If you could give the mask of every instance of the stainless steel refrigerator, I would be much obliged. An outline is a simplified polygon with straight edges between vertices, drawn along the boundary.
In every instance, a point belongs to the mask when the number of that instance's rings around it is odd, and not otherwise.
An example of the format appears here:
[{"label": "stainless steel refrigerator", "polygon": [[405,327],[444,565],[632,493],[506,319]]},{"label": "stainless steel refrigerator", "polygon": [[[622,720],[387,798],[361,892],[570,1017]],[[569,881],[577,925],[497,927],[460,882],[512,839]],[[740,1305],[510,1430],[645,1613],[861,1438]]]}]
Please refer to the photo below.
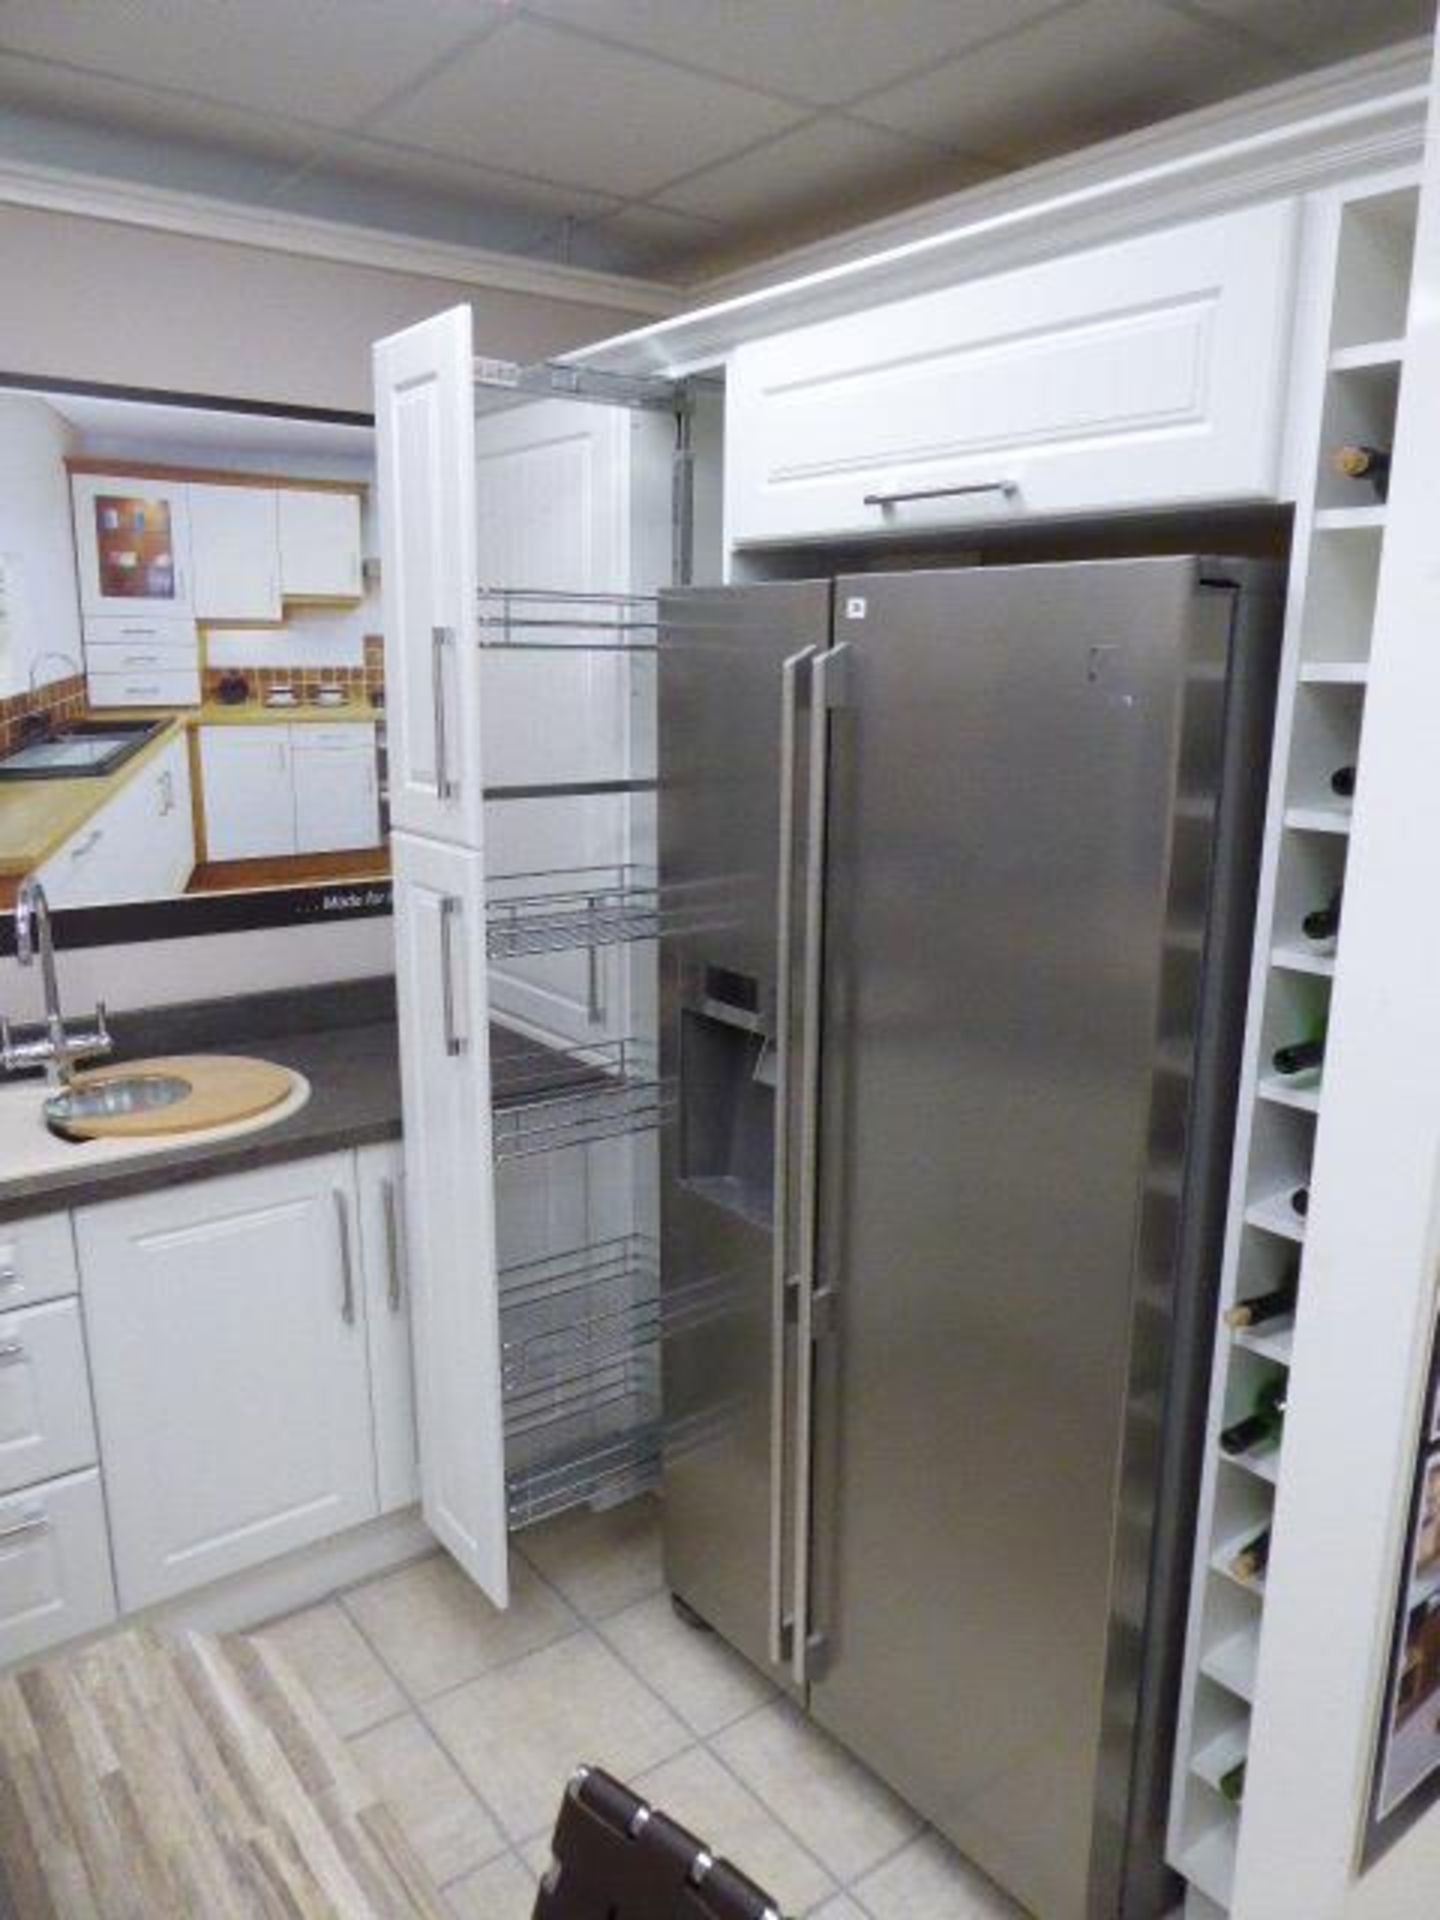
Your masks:
[{"label": "stainless steel refrigerator", "polygon": [[659,647],[662,1076],[668,1096],[662,1155],[664,1526],[668,1581],[679,1600],[762,1667],[1042,1920],[1151,1920],[1174,1904],[1161,1847],[1275,672],[1279,603],[1274,577],[1243,562],[1170,557],[885,574],[666,594]]}]

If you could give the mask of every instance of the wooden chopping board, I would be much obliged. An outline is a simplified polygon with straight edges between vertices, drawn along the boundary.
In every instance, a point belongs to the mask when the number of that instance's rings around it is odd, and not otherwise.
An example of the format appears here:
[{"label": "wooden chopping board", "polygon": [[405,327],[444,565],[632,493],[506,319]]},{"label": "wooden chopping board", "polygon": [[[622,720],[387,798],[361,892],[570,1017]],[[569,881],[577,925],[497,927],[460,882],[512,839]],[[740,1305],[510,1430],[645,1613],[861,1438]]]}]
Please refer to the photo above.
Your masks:
[{"label": "wooden chopping board", "polygon": [[77,1075],[76,1086],[98,1086],[110,1081],[136,1077],[175,1076],[189,1082],[191,1093],[170,1105],[123,1115],[97,1116],[66,1123],[66,1131],[76,1138],[115,1138],[183,1134],[249,1119],[283,1101],[296,1086],[296,1077],[287,1069],[253,1057],[206,1055],[156,1057]]}]

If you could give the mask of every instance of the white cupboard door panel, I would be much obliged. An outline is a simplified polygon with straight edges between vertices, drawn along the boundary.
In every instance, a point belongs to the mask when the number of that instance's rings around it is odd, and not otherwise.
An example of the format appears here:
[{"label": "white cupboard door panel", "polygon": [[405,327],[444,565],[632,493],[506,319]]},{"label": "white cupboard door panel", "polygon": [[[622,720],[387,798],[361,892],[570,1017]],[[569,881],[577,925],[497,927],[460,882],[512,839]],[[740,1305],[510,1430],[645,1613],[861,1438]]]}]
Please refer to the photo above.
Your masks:
[{"label": "white cupboard door panel", "polygon": [[286,598],[357,599],[363,592],[360,496],[354,492],[284,488],[278,494],[280,573],[281,591]]},{"label": "white cupboard door panel", "polygon": [[53,1213],[0,1225],[0,1312],[70,1295],[78,1291],[79,1279],[69,1214]]},{"label": "white cupboard door panel", "polygon": [[276,493],[272,488],[192,484],[189,488],[195,614],[201,620],[255,619],[275,622],[281,618],[280,559]]},{"label": "white cupboard door panel", "polygon": [[376,847],[381,839],[374,727],[367,724],[295,727],[291,731],[296,850],[303,854]]},{"label": "white cupboard door panel", "polygon": [[70,1297],[0,1316],[0,1492],[6,1492],[92,1464],[97,1456],[85,1348],[78,1300]]},{"label": "white cupboard door panel", "polygon": [[423,1511],[430,1528],[496,1605],[508,1602],[507,1532],[493,1190],[484,918],[484,869],[481,855],[399,833],[393,840],[397,982],[400,1020],[408,1242]]},{"label": "white cupboard door panel", "polygon": [[291,765],[291,729],[281,724],[206,726],[199,729],[200,761],[206,858],[211,861],[290,855],[297,851],[294,787]]},{"label": "white cupboard door panel", "polygon": [[0,1499],[0,1665],[27,1658],[61,1642],[98,1629],[115,1620],[117,1608],[110,1561],[104,1501],[98,1472],[91,1469]]},{"label": "white cupboard door panel", "polygon": [[402,1149],[398,1143],[363,1147],[357,1154],[360,1241],[365,1279],[375,1451],[380,1512],[388,1512],[416,1501],[420,1492],[410,1317],[410,1295],[406,1264]]},{"label": "white cupboard door panel", "polygon": [[83,613],[187,616],[193,613],[188,488],[185,482],[140,475],[74,474],[71,485],[81,604]]},{"label": "white cupboard door panel", "polygon": [[52,907],[71,907],[168,898],[183,890],[193,867],[193,825],[190,807],[188,745],[180,735],[130,773],[118,791],[36,871]]},{"label": "white cupboard door panel", "polygon": [[97,1205],[75,1216],[119,1595],[127,1611],[207,1583],[359,1524],[377,1512],[363,1290],[360,1282],[352,1156],[336,1154]]},{"label": "white cupboard door panel", "polygon": [[476,489],[471,309],[459,307],[378,343],[375,349],[378,482],[381,534],[391,812],[395,828],[479,848],[482,828],[476,589]]},{"label": "white cupboard door panel", "polygon": [[1276,497],[1297,235],[1297,204],[1282,201],[974,281],[740,347],[727,383],[728,521],[736,543],[812,538],[840,532],[878,534],[1020,517],[1167,506],[1209,500]]}]

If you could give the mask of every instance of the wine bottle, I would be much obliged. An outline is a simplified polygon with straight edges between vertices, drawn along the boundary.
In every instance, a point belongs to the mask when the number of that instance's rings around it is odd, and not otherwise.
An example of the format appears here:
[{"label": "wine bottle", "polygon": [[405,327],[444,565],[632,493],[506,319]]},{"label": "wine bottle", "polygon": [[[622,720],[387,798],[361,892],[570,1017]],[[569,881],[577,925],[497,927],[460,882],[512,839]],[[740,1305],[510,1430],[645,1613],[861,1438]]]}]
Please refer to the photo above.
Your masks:
[{"label": "wine bottle", "polygon": [[1308,1185],[1302,1185],[1291,1192],[1290,1203],[1292,1210],[1297,1216],[1304,1218],[1308,1215],[1309,1201],[1309,1192]]},{"label": "wine bottle", "polygon": [[1230,1570],[1237,1579],[1247,1582],[1260,1578],[1266,1571],[1270,1553],[1271,1529],[1267,1526],[1240,1549],[1230,1562]]},{"label": "wine bottle", "polygon": [[1305,915],[1302,921],[1302,931],[1307,938],[1318,943],[1334,939],[1339,931],[1342,905],[1342,889],[1337,887],[1324,907],[1312,910]]},{"label": "wine bottle", "polygon": [[1386,450],[1363,444],[1351,444],[1339,447],[1331,454],[1331,464],[1333,471],[1345,478],[1368,481],[1381,502],[1387,499],[1391,460],[1391,454]]},{"label": "wine bottle", "polygon": [[1283,1376],[1277,1375],[1263,1383],[1256,1395],[1251,1412],[1223,1429],[1218,1438],[1223,1452],[1233,1457],[1280,1437],[1286,1408],[1287,1382]]},{"label": "wine bottle", "polygon": [[1246,1759],[1241,1759],[1220,1776],[1217,1783],[1218,1790],[1222,1797],[1233,1805],[1239,1805],[1243,1799],[1247,1764]]},{"label": "wine bottle", "polygon": [[1258,1327],[1294,1313],[1298,1296],[1298,1271],[1292,1269],[1290,1276],[1276,1289],[1231,1306],[1224,1315],[1225,1323],[1236,1330]]},{"label": "wine bottle", "polygon": [[1322,1021],[1313,1032],[1276,1049],[1272,1056],[1272,1065],[1276,1073],[1287,1077],[1318,1069],[1322,1066],[1325,1054],[1326,1038],[1325,1025]]},{"label": "wine bottle", "polygon": [[1337,797],[1347,799],[1353,798],[1356,786],[1356,767],[1352,765],[1344,765],[1334,770],[1330,778],[1330,789]]}]

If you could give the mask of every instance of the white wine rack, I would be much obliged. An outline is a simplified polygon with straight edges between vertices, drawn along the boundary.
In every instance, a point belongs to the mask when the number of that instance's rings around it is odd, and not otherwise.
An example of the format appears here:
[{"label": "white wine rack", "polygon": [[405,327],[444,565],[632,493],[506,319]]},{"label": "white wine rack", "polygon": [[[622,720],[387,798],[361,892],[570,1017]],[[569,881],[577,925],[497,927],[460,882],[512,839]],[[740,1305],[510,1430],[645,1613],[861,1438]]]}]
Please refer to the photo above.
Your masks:
[{"label": "white wine rack", "polygon": [[[1221,1792],[1221,1783],[1244,1758],[1261,1666],[1266,1580],[1236,1573],[1239,1551],[1269,1527],[1285,1462],[1283,1437],[1235,1458],[1219,1448],[1220,1431],[1250,1411],[1262,1385],[1291,1369],[1295,1323],[1305,1312],[1304,1219],[1295,1197],[1307,1191],[1324,1101],[1324,1070],[1287,1077],[1273,1071],[1274,1049],[1322,1025],[1343,949],[1344,917],[1334,941],[1308,939],[1303,920],[1343,889],[1352,803],[1330,787],[1333,772],[1354,767],[1363,791],[1361,747],[1374,611],[1387,514],[1370,483],[1335,473],[1326,454],[1342,443],[1391,448],[1403,370],[1419,179],[1393,176],[1337,190],[1316,222],[1316,248],[1329,258],[1327,323],[1308,343],[1313,391],[1304,457],[1314,478],[1297,502],[1242,1078],[1171,1803],[1168,1858],[1186,1882],[1184,1920],[1215,1920],[1229,1912],[1245,1805]],[[1277,1289],[1299,1269],[1296,1317],[1234,1330],[1224,1315],[1237,1304]]]}]

